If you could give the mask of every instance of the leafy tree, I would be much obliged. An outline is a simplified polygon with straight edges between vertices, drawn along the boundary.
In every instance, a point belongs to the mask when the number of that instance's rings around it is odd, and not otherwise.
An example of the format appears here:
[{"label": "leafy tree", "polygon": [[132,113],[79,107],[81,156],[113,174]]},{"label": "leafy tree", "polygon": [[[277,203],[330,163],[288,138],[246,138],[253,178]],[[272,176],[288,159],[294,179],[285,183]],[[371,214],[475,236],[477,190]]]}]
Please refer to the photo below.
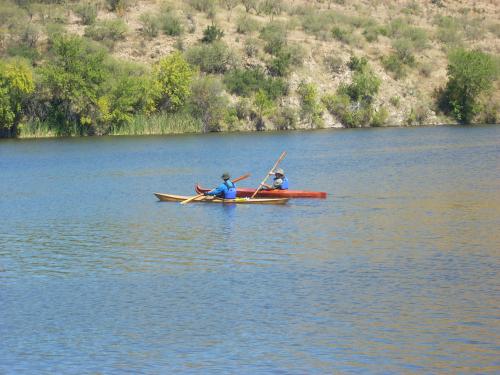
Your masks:
[{"label": "leafy tree", "polygon": [[180,52],[176,52],[160,60],[155,66],[153,76],[153,88],[155,95],[158,108],[166,109],[173,112],[179,110],[186,102],[190,94],[190,88],[194,72],[191,67]]},{"label": "leafy tree", "polygon": [[476,114],[481,111],[481,104],[480,99],[481,95],[490,91],[494,80],[498,77],[498,68],[491,56],[480,51],[471,51],[459,49],[450,54],[448,68],[448,81],[444,92],[444,96],[443,100],[445,109],[450,111],[461,123],[470,123]]},{"label": "leafy tree", "polygon": [[191,89],[192,90],[191,101],[191,110],[194,115],[202,120],[203,132],[214,131],[219,131],[226,115],[228,104],[228,99],[225,94],[222,82],[217,78],[209,76],[204,76],[193,82]]},{"label": "leafy tree", "polygon": [[100,86],[106,78],[107,72],[103,63],[105,58],[104,51],[94,49],[81,38],[73,36],[60,36],[54,40],[52,51],[53,58],[44,66],[40,69],[41,81],[43,89],[41,93],[49,102],[49,107],[51,111],[51,117],[56,121],[62,123],[62,133],[67,134],[69,130],[68,126],[73,124],[80,125],[89,125],[96,111],[96,105]]},{"label": "leafy tree", "polygon": [[96,133],[99,135],[108,133],[113,128],[119,127],[130,123],[137,114],[146,114],[153,109],[153,104],[150,98],[150,92],[149,81],[145,76],[139,75],[122,75],[116,81],[112,83],[106,94],[100,97],[97,102],[100,114],[97,122]]},{"label": "leafy tree", "polygon": [[0,61],[0,133],[16,134],[16,127],[20,120],[22,115],[22,104],[28,94],[33,92],[35,87],[31,69],[27,63],[21,60],[14,60],[10,62],[4,62]]}]

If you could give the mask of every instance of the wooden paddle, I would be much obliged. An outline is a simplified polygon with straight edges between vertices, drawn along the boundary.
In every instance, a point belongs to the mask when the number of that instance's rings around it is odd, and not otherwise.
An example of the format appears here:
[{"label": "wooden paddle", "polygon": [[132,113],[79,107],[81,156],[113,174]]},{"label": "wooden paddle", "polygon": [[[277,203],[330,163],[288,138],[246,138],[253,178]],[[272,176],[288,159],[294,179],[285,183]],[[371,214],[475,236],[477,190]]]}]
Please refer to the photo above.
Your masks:
[{"label": "wooden paddle", "polygon": [[284,150],[272,168],[266,176],[264,180],[260,183],[259,187],[258,187],[251,197],[252,200],[255,196],[264,185],[270,174],[275,170],[279,163],[283,160],[286,155],[286,153]]},{"label": "wooden paddle", "polygon": [[[203,194],[198,194],[198,195],[191,197],[179,203],[182,204],[186,204],[203,196],[205,195]],[[240,181],[249,177],[250,175],[251,174],[246,174],[232,180],[233,183]]]}]

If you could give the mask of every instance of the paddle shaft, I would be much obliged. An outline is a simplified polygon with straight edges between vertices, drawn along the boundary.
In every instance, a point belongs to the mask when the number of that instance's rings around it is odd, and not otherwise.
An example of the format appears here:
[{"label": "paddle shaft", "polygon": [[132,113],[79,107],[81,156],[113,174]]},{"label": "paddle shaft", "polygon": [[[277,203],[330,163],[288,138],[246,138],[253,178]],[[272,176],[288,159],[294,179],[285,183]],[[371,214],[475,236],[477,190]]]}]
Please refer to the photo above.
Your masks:
[{"label": "paddle shaft", "polygon": [[[200,197],[204,196],[204,194],[198,194],[198,195],[191,197],[190,198],[185,200],[179,203],[182,204],[186,204]],[[249,174],[245,174],[233,180],[233,183],[236,182],[240,181],[249,177],[251,175]]]},{"label": "paddle shaft", "polygon": [[268,173],[264,179],[256,190],[251,197],[252,200],[265,183],[271,173],[275,170],[279,163],[283,160],[286,155],[286,153],[284,150],[274,165]]}]

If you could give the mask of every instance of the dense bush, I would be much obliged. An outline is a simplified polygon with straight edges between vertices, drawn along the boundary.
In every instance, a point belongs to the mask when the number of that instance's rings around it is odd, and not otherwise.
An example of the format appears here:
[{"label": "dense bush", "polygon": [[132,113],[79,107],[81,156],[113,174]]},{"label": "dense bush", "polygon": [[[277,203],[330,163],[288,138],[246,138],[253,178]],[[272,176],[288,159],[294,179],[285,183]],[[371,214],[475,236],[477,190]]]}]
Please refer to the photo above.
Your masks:
[{"label": "dense bush", "polygon": [[183,30],[183,25],[179,15],[172,11],[166,11],[160,15],[161,28],[166,35],[173,36],[178,36],[182,34]]},{"label": "dense bush", "polygon": [[260,38],[266,43],[264,48],[266,52],[274,55],[278,54],[281,50],[287,43],[287,30],[286,26],[282,23],[278,22],[270,22],[261,30],[260,34]]},{"label": "dense bush", "polygon": [[352,82],[348,84],[345,83],[341,84],[336,94],[327,94],[322,97],[322,102],[330,113],[338,118],[344,126],[348,127],[373,126],[379,126],[386,122],[387,112],[384,110],[375,111],[373,107],[373,102],[382,81],[373,73],[366,60],[353,56],[348,64],[353,71]]},{"label": "dense bush", "polygon": [[41,83],[44,91],[40,95],[42,100],[47,101],[49,110],[47,119],[60,127],[60,134],[69,134],[73,126],[86,126],[91,124],[95,118],[99,87],[105,81],[107,74],[104,63],[105,53],[101,50],[96,50],[79,37],[60,37],[55,40],[51,53],[53,57],[47,64],[40,69]]},{"label": "dense bush", "polygon": [[316,85],[312,83],[307,83],[302,81],[297,88],[297,92],[299,96],[301,104],[301,119],[309,124],[314,127],[319,127],[323,126],[323,117],[322,119],[323,109],[318,99],[318,95]]},{"label": "dense bush", "polygon": [[147,114],[152,108],[152,100],[149,99],[150,93],[149,80],[145,76],[129,74],[131,75],[121,75],[112,81],[106,89],[105,94],[99,97],[97,101],[97,105],[99,112],[97,119],[94,125],[96,135],[102,135],[112,132],[118,132],[119,129],[131,123],[138,114]]},{"label": "dense bush", "polygon": [[209,25],[204,29],[203,34],[203,36],[201,40],[203,43],[212,43],[218,41],[219,41],[223,38],[224,34],[223,30],[222,30],[215,25]]},{"label": "dense bush", "polygon": [[368,64],[368,61],[365,56],[360,58],[354,55],[352,55],[347,65],[351,71],[358,72],[360,72],[367,68]]},{"label": "dense bush", "polygon": [[221,130],[228,106],[228,99],[224,91],[223,83],[218,78],[207,76],[194,81],[192,85],[191,105],[190,105],[192,113],[201,120],[204,132]]},{"label": "dense bush", "polygon": [[192,47],[186,51],[186,59],[190,64],[198,66],[201,71],[208,73],[224,73],[231,67],[236,65],[237,60],[234,54],[224,42],[220,41],[215,43],[197,45]]},{"label": "dense bush", "polygon": [[280,97],[287,95],[288,91],[288,85],[283,79],[277,78],[267,77],[262,69],[258,67],[254,68],[248,69],[235,69],[228,73],[224,78],[224,82],[229,91],[234,94],[242,96],[250,96],[259,90],[264,91],[269,99],[274,100]]},{"label": "dense bush", "polygon": [[238,18],[236,22],[237,32],[241,34],[249,34],[258,31],[260,27],[260,22],[256,20],[250,16],[246,14],[241,14]]},{"label": "dense bush", "polygon": [[494,81],[498,76],[498,67],[493,58],[488,54],[478,51],[470,51],[462,49],[458,49],[451,53],[449,57],[448,72],[448,81],[441,100],[441,107],[446,111],[454,115],[456,119],[463,123],[470,123],[473,119],[481,110],[481,95],[490,91]]}]

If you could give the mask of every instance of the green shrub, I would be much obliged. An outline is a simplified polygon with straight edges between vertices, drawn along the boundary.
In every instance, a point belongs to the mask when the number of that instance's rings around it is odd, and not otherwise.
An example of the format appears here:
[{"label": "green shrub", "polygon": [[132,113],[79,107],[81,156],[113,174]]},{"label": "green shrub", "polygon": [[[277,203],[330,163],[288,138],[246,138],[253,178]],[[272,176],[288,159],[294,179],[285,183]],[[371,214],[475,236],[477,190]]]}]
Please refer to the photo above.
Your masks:
[{"label": "green shrub", "polygon": [[386,71],[390,72],[392,73],[394,78],[397,79],[401,79],[405,77],[407,73],[406,67],[404,63],[397,54],[392,54],[388,56],[387,56],[382,59],[382,63]]},{"label": "green shrub", "polygon": [[356,101],[360,101],[371,102],[378,92],[381,82],[381,80],[368,68],[363,69],[365,70],[360,71],[356,71],[353,75],[351,84],[341,86],[341,88],[352,100]]},{"label": "green shrub", "polygon": [[197,45],[192,47],[186,51],[186,59],[191,64],[199,67],[202,72],[209,73],[224,73],[231,67],[236,65],[236,58],[234,54],[224,42],[220,41],[215,43]]},{"label": "green shrub", "polygon": [[379,127],[385,125],[387,121],[389,114],[386,108],[385,107],[381,107],[376,111],[372,114],[372,119],[371,117],[370,125],[373,127]]},{"label": "green shrub", "polygon": [[145,36],[151,38],[158,36],[160,28],[161,22],[160,18],[152,13],[148,12],[140,15],[139,20],[141,27],[141,33]]},{"label": "green shrub", "polygon": [[153,75],[153,85],[156,103],[157,108],[171,112],[178,111],[186,102],[190,94],[190,87],[194,72],[182,55],[178,51],[162,59],[155,65]]},{"label": "green shrub", "polygon": [[287,76],[289,74],[291,66],[291,53],[284,51],[280,51],[277,55],[270,60],[267,65],[267,69],[272,76],[283,77]]},{"label": "green shrub", "polygon": [[37,48],[32,47],[14,42],[14,43],[8,45],[6,51],[7,56],[14,57],[20,57],[28,60],[32,62],[39,60],[41,57],[41,55]]},{"label": "green shrub", "polygon": [[459,20],[451,16],[439,16],[435,18],[435,23],[438,27],[436,34],[437,39],[446,45],[452,47],[457,46],[462,44],[464,36],[461,24]]},{"label": "green shrub", "polygon": [[17,134],[17,126],[21,120],[23,112],[23,105],[28,95],[34,91],[35,87],[32,70],[28,63],[19,59],[8,61],[0,61],[0,137],[3,135],[11,136]]},{"label": "green shrub", "polygon": [[224,32],[219,28],[215,25],[208,25],[203,32],[203,38],[200,40],[204,43],[212,43],[218,41],[219,41],[223,38],[224,34]]},{"label": "green shrub", "polygon": [[149,83],[146,77],[138,75],[122,75],[114,79],[103,95],[98,98],[97,105],[99,112],[98,118],[95,122],[95,134],[100,135],[108,134],[114,132],[132,122],[136,115],[147,113],[150,108],[151,102],[149,99]]},{"label": "green shrub", "polygon": [[268,98],[275,100],[282,96],[287,95],[288,91],[288,85],[283,79],[277,78],[267,77],[261,68],[257,67],[250,69],[235,69],[228,73],[224,78],[224,82],[229,91],[234,94],[242,96],[249,96],[258,91],[261,90],[265,92]]},{"label": "green shrub", "polygon": [[249,96],[253,93],[257,91],[267,79],[263,70],[259,67],[248,69],[237,69],[233,70],[227,74],[224,78],[224,82],[229,91],[233,94],[241,96]]},{"label": "green shrub", "polygon": [[300,10],[296,8],[296,11],[300,11],[301,15],[302,27],[306,33],[315,36],[316,39],[323,40],[327,40],[331,38],[331,26],[335,21],[336,17],[334,13],[330,11],[319,11],[313,8],[309,9],[305,8]]},{"label": "green shrub", "polygon": [[384,33],[384,32],[382,28],[380,26],[376,25],[371,25],[367,27],[363,30],[362,34],[369,43],[373,42],[378,41],[379,34],[380,35]]},{"label": "green shrub", "polygon": [[105,54],[102,50],[97,50],[83,39],[73,36],[63,36],[55,38],[51,50],[51,59],[39,70],[40,78],[40,83],[44,89],[40,99],[48,102],[49,112],[44,120],[57,125],[59,134],[73,134],[76,128],[81,130],[85,128],[90,129],[90,125],[94,123],[99,90],[108,75],[104,62]]},{"label": "green shrub", "polygon": [[266,52],[275,55],[277,55],[282,48],[286,45],[287,41],[287,30],[286,26],[282,23],[278,22],[270,22],[261,30],[260,34],[260,38],[266,42],[264,49]]},{"label": "green shrub", "polygon": [[417,51],[420,51],[426,48],[428,43],[428,38],[427,34],[425,30],[419,27],[411,26],[409,20],[398,18],[390,22],[387,29],[388,36],[389,36],[395,39],[404,39],[408,40],[411,44],[412,48]]},{"label": "green shrub", "polygon": [[115,19],[111,20],[105,20],[97,22],[96,23],[85,28],[85,36],[89,37],[94,40],[98,41],[102,41],[108,47],[112,48],[116,42],[120,40],[124,40],[128,29],[126,23],[121,19]]},{"label": "green shrub", "polygon": [[368,64],[368,60],[364,57],[358,58],[359,57],[352,55],[347,65],[351,71],[358,72],[360,72],[367,68]]},{"label": "green shrub", "polygon": [[317,88],[315,84],[302,81],[297,88],[297,92],[299,96],[301,104],[301,119],[307,122],[312,126],[317,127],[321,127],[323,124],[323,117],[322,119],[323,110],[321,104],[318,100]]},{"label": "green shrub", "polygon": [[498,76],[498,67],[492,57],[488,54],[478,51],[471,51],[459,49],[452,52],[449,57],[448,72],[448,81],[443,94],[442,103],[442,108],[454,115],[456,119],[463,123],[470,123],[473,119],[481,110],[481,95],[490,91],[494,81]]},{"label": "green shrub", "polygon": [[246,14],[241,14],[238,18],[236,22],[237,30],[238,33],[243,34],[249,34],[258,31],[260,27],[260,22],[256,20],[250,16]]},{"label": "green shrub", "polygon": [[79,4],[75,9],[75,13],[80,17],[81,21],[84,25],[90,25],[94,23],[97,17],[98,10],[98,6],[97,3],[91,2],[84,2],[86,3]]},{"label": "green shrub", "polygon": [[191,90],[192,91],[190,108],[193,115],[201,120],[202,126],[204,132],[213,131],[219,131],[227,112],[228,100],[225,94],[223,84],[216,78],[209,76],[201,77],[197,80],[193,82]]},{"label": "green shrub", "polygon": [[173,36],[180,36],[183,32],[183,25],[179,15],[172,11],[167,11],[160,15],[161,28],[166,35]]}]

